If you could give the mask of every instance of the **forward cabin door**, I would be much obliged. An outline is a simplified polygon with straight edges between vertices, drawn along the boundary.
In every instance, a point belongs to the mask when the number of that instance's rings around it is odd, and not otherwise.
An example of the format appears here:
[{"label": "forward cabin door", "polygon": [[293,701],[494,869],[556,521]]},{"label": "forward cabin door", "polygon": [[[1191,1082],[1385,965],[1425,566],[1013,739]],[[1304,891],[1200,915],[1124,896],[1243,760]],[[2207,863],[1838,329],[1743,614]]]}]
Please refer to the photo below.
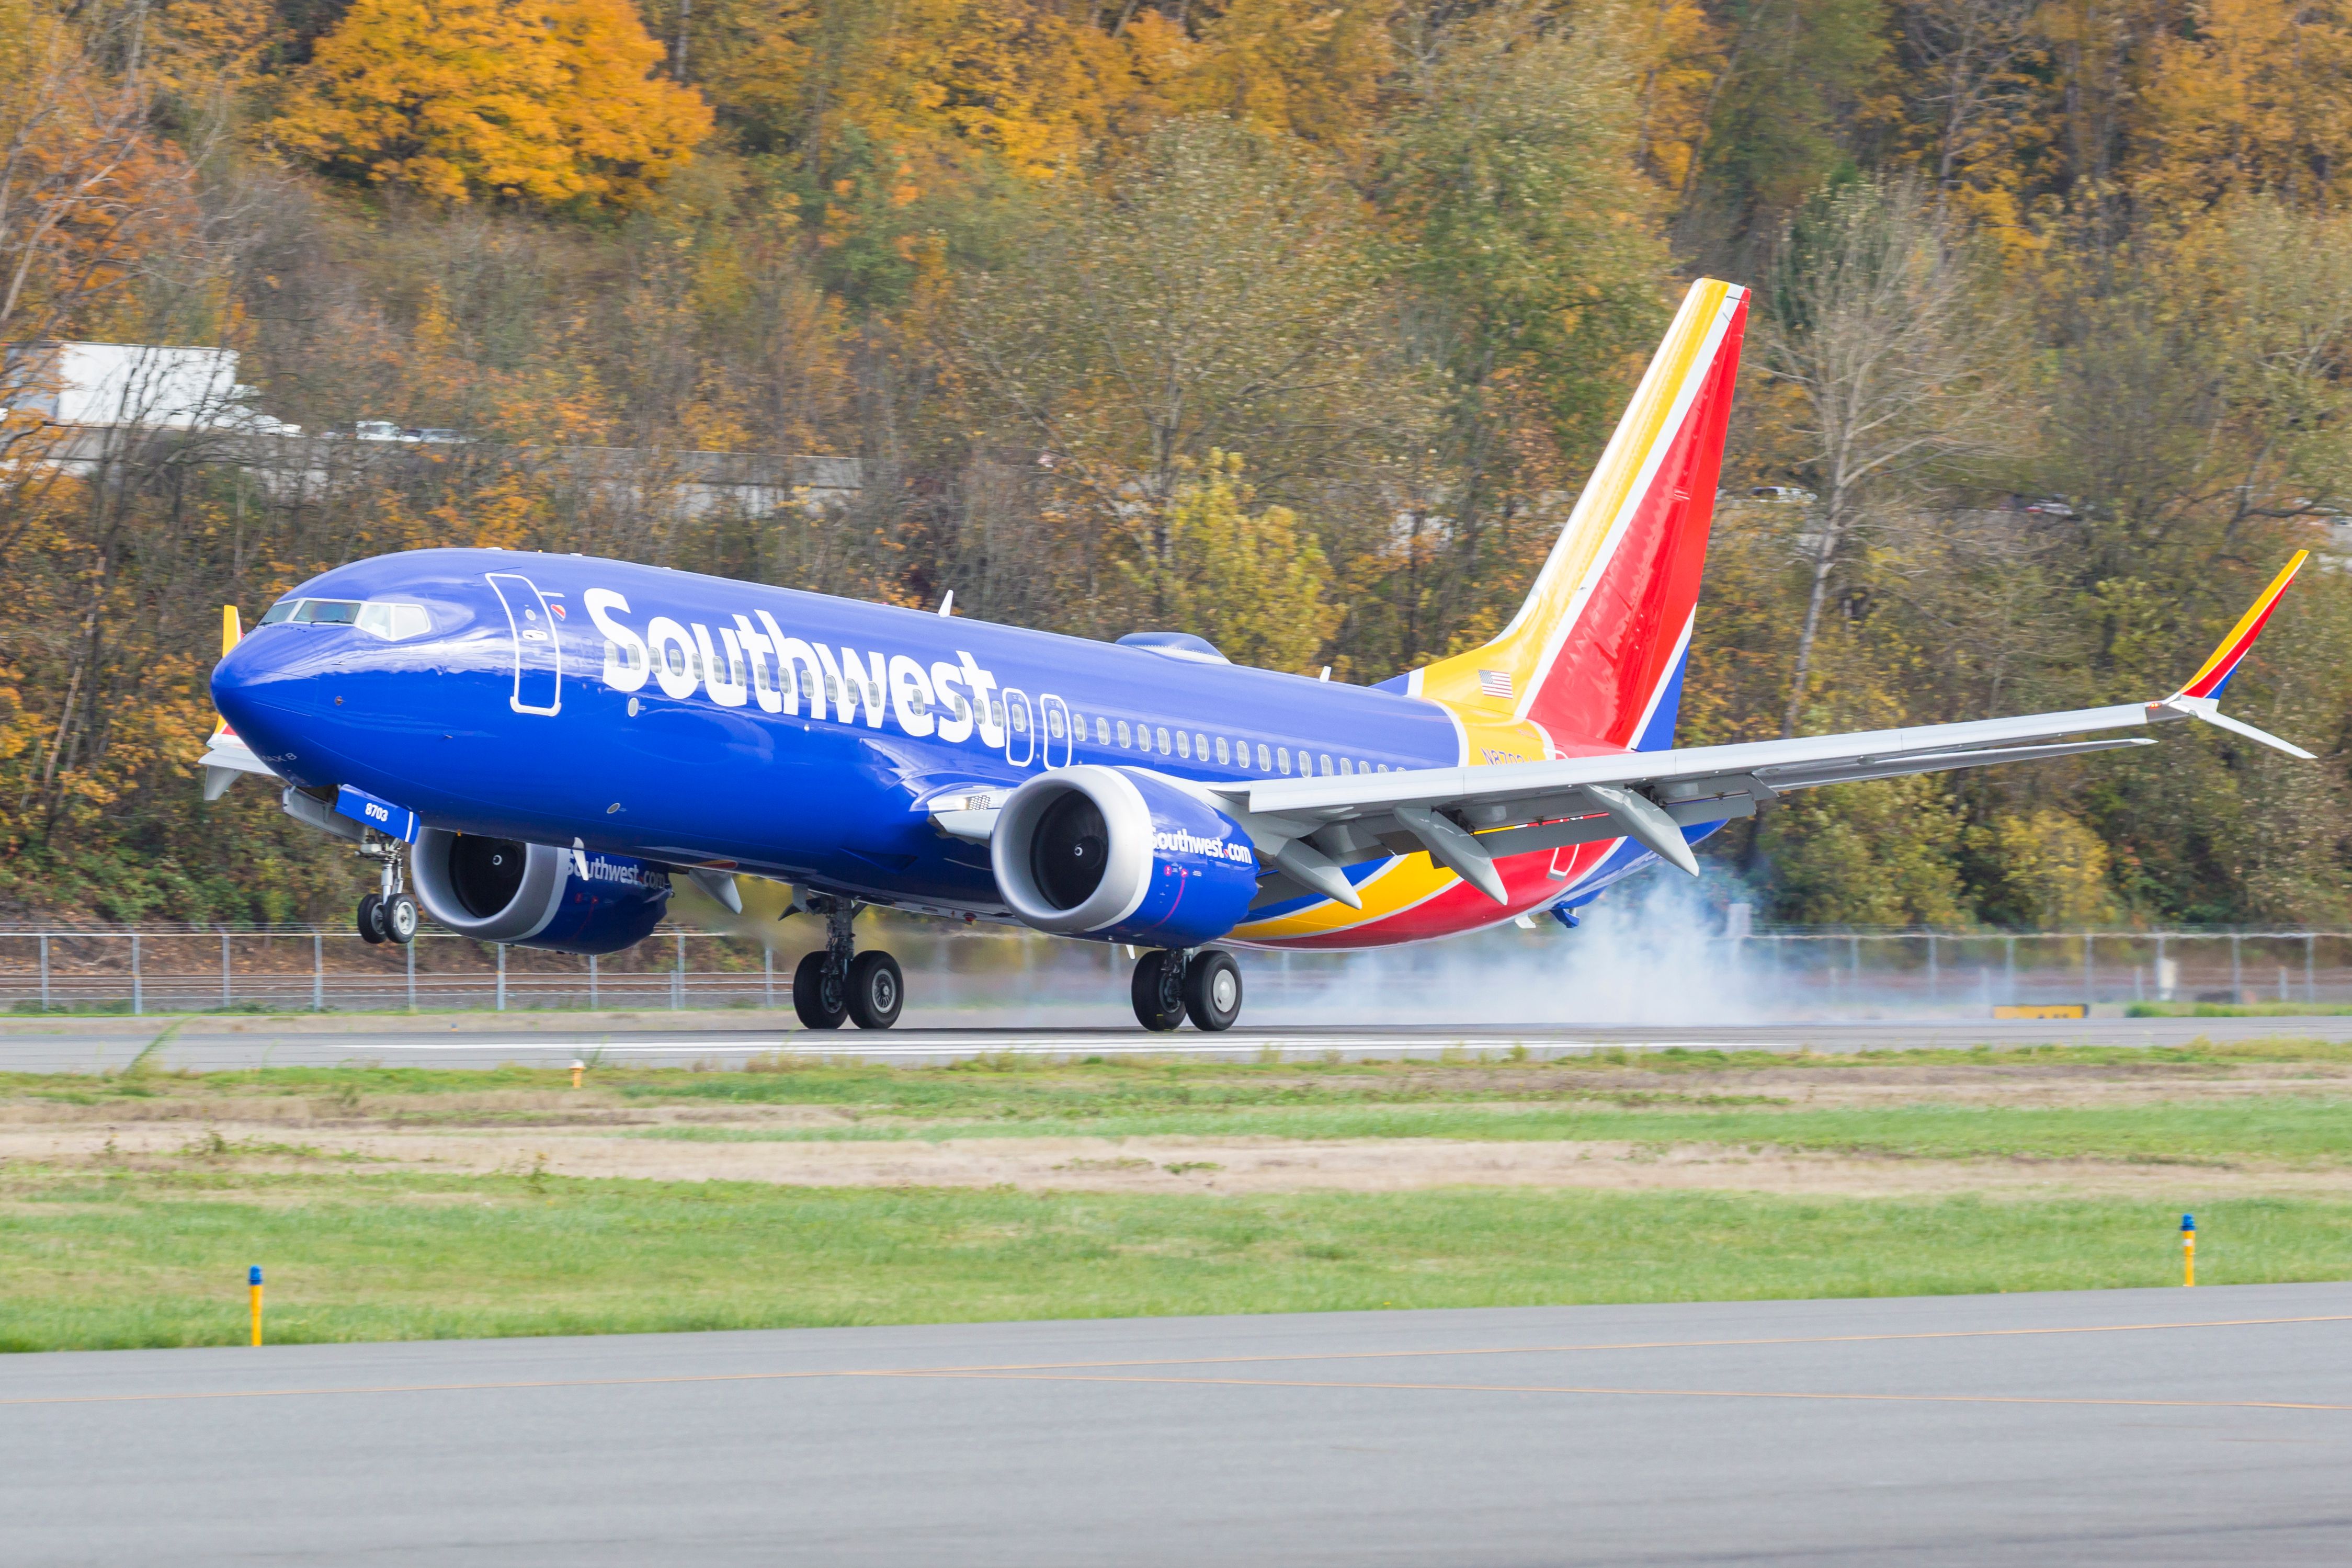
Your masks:
[{"label": "forward cabin door", "polygon": [[547,599],[529,578],[518,574],[486,574],[488,581],[499,596],[509,624],[514,660],[514,678],[510,706],[518,713],[552,716],[560,710],[562,674],[561,649],[555,616]]}]

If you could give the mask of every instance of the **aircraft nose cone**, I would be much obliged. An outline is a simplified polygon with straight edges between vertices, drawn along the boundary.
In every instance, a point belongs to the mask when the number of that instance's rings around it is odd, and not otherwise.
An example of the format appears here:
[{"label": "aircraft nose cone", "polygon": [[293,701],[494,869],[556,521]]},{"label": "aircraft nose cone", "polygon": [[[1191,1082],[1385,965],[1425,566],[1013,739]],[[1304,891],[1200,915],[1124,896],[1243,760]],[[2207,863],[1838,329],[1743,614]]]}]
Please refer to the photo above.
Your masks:
[{"label": "aircraft nose cone", "polygon": [[210,681],[214,705],[242,741],[276,771],[298,783],[323,782],[304,776],[310,770],[302,765],[305,752],[320,749],[312,743],[322,739],[322,717],[331,701],[308,638],[266,628],[248,635],[219,659]]}]

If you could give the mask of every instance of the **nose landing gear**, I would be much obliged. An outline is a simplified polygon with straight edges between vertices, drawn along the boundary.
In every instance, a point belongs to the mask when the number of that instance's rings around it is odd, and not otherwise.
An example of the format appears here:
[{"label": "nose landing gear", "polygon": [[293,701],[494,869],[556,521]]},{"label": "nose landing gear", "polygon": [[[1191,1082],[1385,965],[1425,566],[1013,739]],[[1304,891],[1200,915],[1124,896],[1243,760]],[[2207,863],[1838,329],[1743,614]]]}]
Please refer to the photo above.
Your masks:
[{"label": "nose landing gear", "polygon": [[793,988],[794,1011],[804,1028],[836,1029],[846,1020],[864,1029],[887,1029],[897,1023],[904,1000],[904,976],[898,961],[885,951],[855,953],[852,924],[859,906],[852,900],[832,895],[810,895],[805,903],[812,911],[824,913],[827,921],[826,948],[805,954],[794,971]]},{"label": "nose landing gear", "polygon": [[370,832],[370,840],[357,852],[381,860],[380,890],[362,897],[357,906],[355,921],[360,936],[372,945],[388,941],[403,946],[414,941],[421,919],[416,902],[404,889],[406,845]]},{"label": "nose landing gear", "polygon": [[1157,950],[1146,953],[1138,961],[1131,984],[1131,1000],[1139,1021],[1147,1030],[1168,1033],[1178,1028],[1188,1016],[1202,1032],[1221,1032],[1234,1026],[1241,1010],[1243,988],[1239,967],[1230,953],[1218,948],[1190,950]]}]

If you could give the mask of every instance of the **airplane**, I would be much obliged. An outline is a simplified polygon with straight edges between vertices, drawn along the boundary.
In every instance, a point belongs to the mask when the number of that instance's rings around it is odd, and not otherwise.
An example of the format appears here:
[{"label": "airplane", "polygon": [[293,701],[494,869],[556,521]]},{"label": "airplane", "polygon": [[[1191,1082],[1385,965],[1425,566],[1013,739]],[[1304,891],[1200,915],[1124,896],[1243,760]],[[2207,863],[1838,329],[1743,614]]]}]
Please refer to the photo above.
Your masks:
[{"label": "airplane", "polygon": [[1696,874],[1693,843],[1795,789],[2155,744],[2119,731],[2194,718],[2308,761],[2312,754],[2219,711],[2217,701],[2308,552],[2296,553],[2191,679],[2168,698],[2079,710],[1694,748],[1673,745],[1749,299],[1747,289],[1706,279],[1692,286],[1515,618],[1485,645],[1367,688],[1233,664],[1198,636],[1147,630],[1101,644],[940,614],[580,555],[455,548],[412,551],[336,566],[285,594],[246,636],[231,606],[211,690],[223,722],[201,757],[209,797],[247,772],[276,779],[285,810],[379,861],[379,887],[356,911],[362,936],[406,943],[424,915],[469,938],[578,953],[619,952],[652,932],[680,875],[740,913],[739,874],[788,883],[791,912],[823,921],[826,941],[793,973],[794,1011],[808,1028],[888,1028],[900,1016],[906,981],[894,957],[856,944],[855,917],[867,907],[997,922],[1137,950],[1130,1001],[1147,1030],[1230,1028],[1243,1007],[1234,949],[1361,949],[1445,937],[1549,911],[1564,924],[1611,884],[1657,861]]}]

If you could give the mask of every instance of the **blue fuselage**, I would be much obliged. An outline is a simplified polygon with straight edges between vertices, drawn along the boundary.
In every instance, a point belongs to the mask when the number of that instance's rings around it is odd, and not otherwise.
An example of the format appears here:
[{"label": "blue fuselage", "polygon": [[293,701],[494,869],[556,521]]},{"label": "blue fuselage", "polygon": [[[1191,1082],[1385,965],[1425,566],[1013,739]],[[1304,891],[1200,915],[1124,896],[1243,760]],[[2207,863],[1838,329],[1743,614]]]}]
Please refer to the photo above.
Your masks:
[{"label": "blue fuselage", "polygon": [[1462,731],[1445,709],[1422,699],[1215,662],[614,561],[452,548],[383,556],[327,572],[288,595],[291,618],[257,626],[218,666],[215,702],[238,733],[277,773],[303,786],[352,785],[412,809],[432,826],[687,865],[724,865],[884,903],[982,913],[1001,910],[985,847],[943,835],[929,820],[941,794],[1002,787],[1068,762],[1124,764],[1204,781],[1456,765],[1465,759]]}]

